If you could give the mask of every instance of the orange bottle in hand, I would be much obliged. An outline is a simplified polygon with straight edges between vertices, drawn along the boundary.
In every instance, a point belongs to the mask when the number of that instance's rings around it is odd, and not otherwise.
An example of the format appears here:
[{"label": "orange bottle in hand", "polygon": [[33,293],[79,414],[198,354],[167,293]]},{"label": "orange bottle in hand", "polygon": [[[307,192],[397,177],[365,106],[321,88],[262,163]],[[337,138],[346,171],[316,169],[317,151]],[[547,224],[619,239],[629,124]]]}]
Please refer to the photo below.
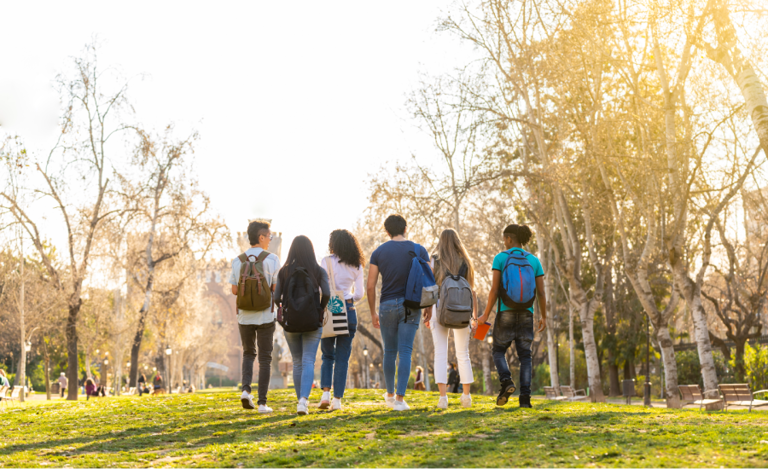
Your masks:
[{"label": "orange bottle in hand", "polygon": [[485,340],[486,336],[489,331],[491,324],[488,322],[484,322],[484,323],[478,326],[476,331],[474,335],[474,338],[481,341]]}]

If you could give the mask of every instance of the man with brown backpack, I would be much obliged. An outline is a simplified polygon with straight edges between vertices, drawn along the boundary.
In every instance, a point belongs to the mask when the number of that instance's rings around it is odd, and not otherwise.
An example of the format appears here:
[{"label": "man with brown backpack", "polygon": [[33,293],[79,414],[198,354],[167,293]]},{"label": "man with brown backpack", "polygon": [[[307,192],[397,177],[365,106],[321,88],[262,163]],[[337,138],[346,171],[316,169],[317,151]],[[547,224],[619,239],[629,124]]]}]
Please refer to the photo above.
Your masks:
[{"label": "man with brown backpack", "polygon": [[258,413],[269,413],[273,410],[266,405],[270,379],[273,344],[273,337],[275,330],[275,316],[272,297],[280,265],[278,257],[274,254],[267,252],[272,236],[269,223],[254,221],[249,224],[247,232],[251,248],[232,260],[230,280],[232,294],[237,296],[238,323],[243,349],[242,378],[242,390],[241,401],[244,409],[255,409],[251,387],[254,361],[258,353],[259,361],[258,398]]}]

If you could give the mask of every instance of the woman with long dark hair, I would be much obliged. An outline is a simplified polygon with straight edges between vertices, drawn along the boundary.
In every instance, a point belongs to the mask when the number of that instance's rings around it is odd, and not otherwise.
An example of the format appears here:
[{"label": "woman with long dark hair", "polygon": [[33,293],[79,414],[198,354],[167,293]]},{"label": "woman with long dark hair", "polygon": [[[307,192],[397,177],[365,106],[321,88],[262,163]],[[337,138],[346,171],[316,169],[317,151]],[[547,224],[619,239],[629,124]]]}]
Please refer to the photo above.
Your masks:
[{"label": "woman with long dark hair", "polygon": [[[331,255],[321,260],[321,267],[333,277],[334,281],[333,290],[342,291],[346,305],[349,335],[323,338],[321,342],[322,359],[321,376],[321,386],[324,390],[319,408],[324,409],[330,406],[332,410],[341,410],[341,400],[344,394],[348,370],[348,365],[357,326],[357,319],[355,305],[364,295],[363,276],[364,258],[359,243],[351,232],[342,228],[334,231],[330,234],[329,245],[329,251]],[[330,392],[333,386],[333,400],[331,403]]]},{"label": "woman with long dark hair", "polygon": [[[318,265],[312,243],[306,236],[300,235],[293,240],[285,262],[279,272],[273,299],[279,307],[283,307],[283,297],[288,286],[289,280],[296,269],[301,268],[305,269],[315,285],[319,286],[318,296],[322,295],[320,302],[320,310],[316,314],[321,314],[331,296],[326,272]],[[322,334],[322,325],[318,329],[307,332],[284,332],[293,359],[293,377],[295,390],[298,399],[297,410],[298,415],[306,415],[308,411],[308,402],[314,378],[314,372],[315,358]]]},{"label": "woman with long dark hair", "polygon": [[[456,374],[456,365],[451,363],[452,369],[451,378],[448,377],[448,345],[450,332],[453,331],[457,359],[459,367],[460,380],[463,390],[460,402],[463,407],[470,407],[472,401],[470,393],[471,384],[474,380],[469,353],[469,343],[472,329],[476,326],[476,318],[478,314],[477,296],[472,292],[472,319],[467,327],[460,329],[450,329],[442,326],[437,318],[430,323],[435,349],[434,354],[434,363],[435,377],[440,393],[438,408],[446,409],[448,405],[447,391],[450,385],[450,392],[457,392],[459,378]],[[474,289],[475,270],[472,262],[457,232],[452,229],[447,229],[442,232],[438,242],[437,253],[433,255],[436,284],[442,286],[444,280],[450,275],[464,277],[470,288]]]}]

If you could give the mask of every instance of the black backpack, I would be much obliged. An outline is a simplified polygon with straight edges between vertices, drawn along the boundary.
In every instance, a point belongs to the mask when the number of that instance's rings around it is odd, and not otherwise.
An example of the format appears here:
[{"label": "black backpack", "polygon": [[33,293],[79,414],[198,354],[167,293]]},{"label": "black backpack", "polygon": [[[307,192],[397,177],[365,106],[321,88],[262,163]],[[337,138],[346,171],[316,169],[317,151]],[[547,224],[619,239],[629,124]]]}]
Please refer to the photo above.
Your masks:
[{"label": "black backpack", "polygon": [[322,327],[322,316],[323,312],[320,307],[318,287],[314,279],[304,267],[295,267],[289,276],[285,286],[281,293],[282,314],[279,314],[278,321],[286,332],[307,332],[314,331]]}]

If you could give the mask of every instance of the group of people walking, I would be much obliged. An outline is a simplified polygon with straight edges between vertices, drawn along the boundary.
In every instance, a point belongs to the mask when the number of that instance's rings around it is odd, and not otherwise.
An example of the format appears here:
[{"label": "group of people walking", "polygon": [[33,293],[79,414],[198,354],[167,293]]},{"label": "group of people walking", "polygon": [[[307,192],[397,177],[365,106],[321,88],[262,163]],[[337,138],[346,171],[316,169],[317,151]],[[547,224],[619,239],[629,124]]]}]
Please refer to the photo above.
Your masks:
[{"label": "group of people walking", "polygon": [[[470,407],[472,403],[470,388],[474,380],[469,351],[470,340],[479,325],[486,323],[495,307],[497,311],[493,329],[493,360],[500,377],[500,389],[496,405],[504,405],[516,390],[505,355],[513,342],[520,362],[520,407],[530,407],[531,347],[534,336],[533,302],[537,300],[540,313],[539,332],[545,328],[546,308],[541,262],[523,249],[533,234],[526,225],[508,225],[502,233],[505,250],[494,257],[493,276],[484,312],[479,312],[474,265],[457,232],[450,229],[443,231],[432,257],[423,246],[407,240],[407,222],[401,215],[390,215],[383,225],[390,239],[375,249],[370,258],[367,282],[364,288],[365,258],[356,237],[346,229],[335,230],[330,234],[329,255],[318,263],[312,243],[305,235],[294,238],[282,269],[277,256],[267,251],[272,237],[269,223],[257,221],[249,223],[247,232],[251,247],[232,261],[230,280],[232,294],[237,296],[238,322],[243,348],[241,403],[245,409],[257,409],[261,413],[273,412],[267,404],[274,333],[278,322],[283,328],[293,361],[293,378],[299,415],[308,414],[317,351],[320,346],[322,358],[319,409],[341,410],[347,378],[349,360],[358,322],[355,305],[366,293],[373,327],[380,330],[383,344],[383,367],[386,390],[382,397],[384,404],[396,411],[409,410],[405,397],[410,374],[414,339],[421,321],[431,330],[435,349],[434,360],[435,379],[441,392],[437,406],[444,409],[448,406],[448,384],[461,384],[451,390],[461,389],[460,405]],[[458,368],[458,381],[454,363],[449,379],[448,366],[448,341],[451,330],[455,340]],[[256,357],[259,361],[258,396],[255,403],[252,392],[253,366]],[[419,368],[416,379],[417,388],[423,388],[424,372]],[[380,298],[377,306],[377,287],[381,276]]]}]

